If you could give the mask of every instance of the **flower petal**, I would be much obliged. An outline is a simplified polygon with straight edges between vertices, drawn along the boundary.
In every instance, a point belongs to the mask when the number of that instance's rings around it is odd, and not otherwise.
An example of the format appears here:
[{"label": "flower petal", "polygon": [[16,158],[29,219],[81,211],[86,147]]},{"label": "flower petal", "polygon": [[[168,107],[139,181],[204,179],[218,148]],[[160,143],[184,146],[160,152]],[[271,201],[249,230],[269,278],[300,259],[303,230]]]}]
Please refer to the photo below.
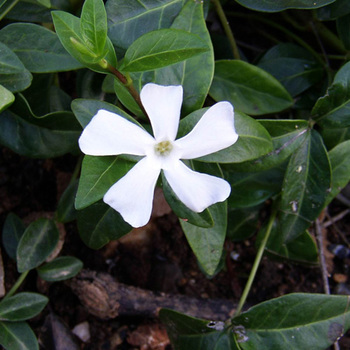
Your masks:
[{"label": "flower petal", "polygon": [[183,96],[183,90],[182,86],[163,86],[151,83],[144,85],[141,91],[140,96],[143,105],[150,119],[155,138],[159,141],[167,140],[174,141],[177,133]]},{"label": "flower petal", "polygon": [[181,150],[181,159],[191,159],[196,158],[213,153],[226,148],[230,146],[236,142],[238,138],[234,125],[234,113],[233,106],[228,102],[224,101],[215,104],[208,110],[204,114],[192,130],[192,131],[180,139],[175,141],[176,146]]},{"label": "flower petal", "polygon": [[148,157],[145,157],[138,162],[130,171],[109,189],[103,198],[104,202],[120,213],[124,220],[134,227],[140,227],[147,224],[151,216],[154,192],[155,187],[160,171]]},{"label": "flower petal", "polygon": [[94,156],[126,154],[137,155],[145,155],[147,147],[155,141],[153,137],[139,126],[116,114],[105,110],[99,110],[86,127],[79,139],[79,146],[83,153]]},{"label": "flower petal", "polygon": [[187,207],[195,212],[200,212],[202,211],[211,205],[223,201],[227,199],[231,191],[229,183],[221,178],[193,171],[189,168],[181,161],[177,161],[174,165],[172,169],[163,170],[166,178],[170,186],[178,197]]}]

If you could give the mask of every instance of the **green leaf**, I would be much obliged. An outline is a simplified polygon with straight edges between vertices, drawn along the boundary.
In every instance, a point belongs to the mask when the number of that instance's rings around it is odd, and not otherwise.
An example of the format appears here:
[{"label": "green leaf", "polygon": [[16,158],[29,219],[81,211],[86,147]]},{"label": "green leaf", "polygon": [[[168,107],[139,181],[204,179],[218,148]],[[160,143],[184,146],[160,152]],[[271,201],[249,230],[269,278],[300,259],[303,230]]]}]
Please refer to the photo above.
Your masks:
[{"label": "green leaf", "polygon": [[348,34],[350,30],[350,14],[347,14],[347,15],[339,17],[336,22],[338,35],[342,42],[346,50],[350,50],[350,37]]},{"label": "green leaf", "polygon": [[11,51],[6,45],[0,42],[0,83],[3,87],[12,92],[18,92],[26,89],[30,85],[32,80],[32,76],[30,72],[26,69],[16,54]]},{"label": "green leaf", "polygon": [[336,74],[332,85],[328,89],[326,94],[317,101],[312,111],[313,118],[323,127],[335,128],[346,127],[350,126],[350,116],[348,112],[350,104],[350,62],[347,62]]},{"label": "green leaf", "polygon": [[176,215],[181,219],[193,225],[206,228],[214,226],[214,222],[209,210],[206,209],[200,213],[194,212],[185,206],[178,198],[168,183],[162,171],[162,185],[164,196],[166,200]]},{"label": "green leaf", "polygon": [[103,198],[108,189],[129,171],[135,164],[134,162],[126,160],[121,157],[114,156],[98,157],[85,155],[83,161],[80,180],[76,198],[75,201],[75,208],[79,210],[85,208]]},{"label": "green leaf", "polygon": [[287,295],[265,302],[253,307],[232,320],[233,324],[241,327],[245,329],[247,341],[240,343],[240,348],[244,350],[269,350],[273,349],[284,350],[325,350],[335,342],[339,337],[345,333],[350,326],[349,303],[348,296],[342,296],[315,294],[308,294],[297,293]]},{"label": "green leaf", "polygon": [[2,242],[5,249],[7,253],[12,259],[16,259],[16,253],[18,244],[25,230],[25,226],[22,221],[17,215],[11,213],[7,215],[3,228],[2,233]]},{"label": "green leaf", "polygon": [[24,233],[19,242],[17,250],[17,267],[19,272],[25,272],[38,266],[54,251],[59,239],[59,232],[54,222],[48,219],[42,218],[30,224]]},{"label": "green leaf", "polygon": [[106,7],[108,21],[109,35],[114,45],[120,52],[122,56],[128,47],[138,38],[142,35],[146,33],[157,29],[170,27],[175,18],[180,11],[185,1],[183,0],[142,0],[129,2],[131,0],[107,0]]},{"label": "green leaf", "polygon": [[321,0],[317,1],[311,0],[273,0],[275,1],[267,0],[258,0],[260,1],[252,0],[235,0],[239,3],[244,6],[254,10],[266,12],[277,12],[282,11],[288,9],[315,9],[332,3],[337,0]]},{"label": "green leaf", "polygon": [[[301,120],[270,120],[266,119],[264,120],[259,120],[259,122],[269,133],[272,137],[273,149],[271,152],[253,160],[230,165],[230,169],[242,172],[255,172],[267,170],[280,165],[297,149],[307,136],[308,122]],[[250,145],[250,142],[246,147],[247,149]]]},{"label": "green leaf", "polygon": [[160,29],[145,34],[135,40],[127,50],[120,70],[127,72],[135,72],[152,70],[164,67],[176,63],[180,62],[209,50],[208,44],[197,35],[188,32],[180,29]]},{"label": "green leaf", "polygon": [[69,55],[63,47],[55,33],[39,25],[28,23],[13,23],[0,30],[0,41],[8,46],[20,59],[28,70],[35,73],[42,73],[62,71],[72,70],[82,68],[81,64]]},{"label": "green leaf", "polygon": [[127,233],[131,231],[132,227],[125,222],[120,215],[120,214],[106,204],[100,202],[92,205],[78,212],[77,217],[80,236],[84,243],[89,247],[93,249],[99,249],[109,242],[109,241],[118,239]]},{"label": "green leaf", "polygon": [[15,98],[11,91],[10,91],[4,87],[5,86],[0,85],[0,112],[1,112],[6,109],[14,102]]},{"label": "green leaf", "polygon": [[283,166],[270,169],[258,172],[237,172],[234,167],[231,169],[230,165],[224,167],[224,172],[226,180],[231,184],[231,193],[228,199],[228,204],[230,208],[242,208],[253,207],[262,203],[274,195],[279,193],[281,189],[285,170]]},{"label": "green leaf", "polygon": [[289,162],[286,172],[282,189],[281,203],[279,207],[280,213],[280,228],[284,244],[293,240],[305,231],[317,217],[323,208],[330,189],[331,181],[331,172],[330,165],[327,153],[321,137],[316,131],[312,130],[308,132],[308,136],[300,146],[293,154]]},{"label": "green leaf", "polygon": [[182,62],[156,70],[154,82],[161,85],[182,85],[184,90],[182,109],[183,116],[202,107],[208,93],[214,74],[214,55],[210,36],[206,24],[203,13],[203,2],[188,1],[174,21],[171,28],[176,29],[181,29],[199,36],[206,42],[207,46],[210,50],[199,55],[188,59],[184,62]]},{"label": "green leaf", "polygon": [[26,322],[0,322],[0,344],[7,350],[39,350],[39,346],[35,334]]},{"label": "green leaf", "polygon": [[195,350],[238,350],[240,349],[234,338],[232,330],[228,329],[219,331],[214,328],[222,329],[226,326],[223,322],[209,321],[191,317],[169,309],[161,309],[159,313],[159,317],[166,327],[168,335],[175,350],[184,350],[188,349]]},{"label": "green leaf", "polygon": [[84,41],[87,45],[94,53],[99,54],[104,54],[104,51],[107,38],[107,17],[105,8],[103,0],[86,0],[83,5],[81,14],[80,27],[82,36]]},{"label": "green leaf", "polygon": [[[271,137],[263,126],[252,118],[240,112],[235,111],[235,125],[236,131],[239,135],[238,141],[228,148],[206,156],[198,158],[197,160],[205,162],[234,163],[238,163],[259,157],[271,151],[272,147]],[[177,138],[179,138],[190,132],[208,108],[193,112],[183,119],[180,122]]]},{"label": "green leaf", "polygon": [[[180,220],[181,225],[189,244],[205,273],[210,276],[214,275],[221,258],[226,232],[227,222],[227,207],[226,202],[222,202],[213,205],[208,208],[214,221],[214,226],[209,228],[200,227],[193,225],[186,221]],[[208,173],[215,176],[222,176],[220,168],[215,164],[208,164],[197,162],[195,165],[194,170],[201,172]]]},{"label": "green leaf", "polygon": [[105,47],[103,51],[103,55],[92,51],[89,47],[85,45],[80,28],[80,19],[66,12],[60,11],[54,11],[52,16],[56,32],[64,48],[76,59],[85,66],[94,71],[101,73],[109,73],[108,67],[99,64],[103,58],[105,60],[111,65],[115,67],[117,62],[113,45],[107,36]]},{"label": "green leaf", "polygon": [[61,256],[37,268],[38,273],[40,278],[46,281],[53,282],[61,281],[69,279],[73,277],[78,274],[81,269],[82,269],[83,265],[82,261],[74,257],[66,256]]},{"label": "green leaf", "polygon": [[341,143],[332,149],[329,153],[329,158],[331,166],[332,172],[332,183],[331,190],[327,197],[325,205],[326,206],[330,203],[345,186],[349,183],[350,179],[350,140]]},{"label": "green leaf", "polygon": [[348,0],[337,0],[332,3],[319,9],[317,12],[317,16],[319,20],[334,20],[338,18],[346,15],[350,13],[350,4]]},{"label": "green leaf", "polygon": [[235,60],[224,60],[216,62],[214,79],[210,91],[210,95],[217,101],[226,100],[232,103],[237,110],[252,115],[259,115],[273,113],[282,111],[292,106],[293,102],[292,98],[282,85],[271,75],[258,67],[243,61]]},{"label": "green leaf", "polygon": [[77,194],[78,184],[78,180],[74,180],[76,181],[71,182],[66,189],[62,195],[59,201],[56,212],[56,216],[58,221],[62,223],[65,223],[70,222],[76,219],[76,212],[74,204],[76,195]]},{"label": "green leaf", "polygon": [[0,143],[9,148],[20,155],[37,158],[50,158],[59,156],[69,152],[78,151],[77,140],[81,132],[75,126],[75,121],[71,112],[54,112],[39,118],[34,116],[26,100],[21,95],[16,98],[15,103],[8,109],[1,113]]},{"label": "green leaf", "polygon": [[8,321],[15,322],[27,320],[32,318],[38,315],[44,308],[48,304],[49,299],[41,294],[28,292],[22,292],[10,297],[5,299],[0,302],[0,321]]},{"label": "green leaf", "polygon": [[293,97],[301,93],[320,80],[323,75],[323,68],[306,49],[290,43],[284,43],[272,47],[260,60],[258,66],[266,71],[276,78],[286,89]]}]

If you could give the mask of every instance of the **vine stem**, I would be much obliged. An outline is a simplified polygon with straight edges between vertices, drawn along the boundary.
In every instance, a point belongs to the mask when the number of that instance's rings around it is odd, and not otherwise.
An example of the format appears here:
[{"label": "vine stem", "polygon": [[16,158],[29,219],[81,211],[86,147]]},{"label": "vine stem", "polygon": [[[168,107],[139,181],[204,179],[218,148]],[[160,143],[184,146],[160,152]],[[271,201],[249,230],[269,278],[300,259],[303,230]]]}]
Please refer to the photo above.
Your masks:
[{"label": "vine stem", "polygon": [[12,287],[10,290],[3,299],[4,300],[5,300],[13,295],[17,290],[23,282],[26,277],[28,274],[30,270],[26,270],[28,271],[23,272],[19,277],[16,282]]},{"label": "vine stem", "polygon": [[17,3],[19,3],[19,0],[14,0],[12,4],[11,4],[4,10],[0,16],[0,21],[14,8]]},{"label": "vine stem", "polygon": [[247,282],[241,297],[234,316],[238,316],[240,314],[245,303],[256,275],[259,266],[263,256],[265,248],[267,243],[275,220],[276,214],[276,210],[273,210],[273,211],[270,217],[265,235],[260,245],[251,271]]},{"label": "vine stem", "polygon": [[240,55],[238,49],[237,44],[232,31],[229,25],[229,23],[221,5],[220,0],[211,0],[215,7],[215,8],[220,20],[228,39],[233,53],[233,57],[236,59],[240,60]]}]

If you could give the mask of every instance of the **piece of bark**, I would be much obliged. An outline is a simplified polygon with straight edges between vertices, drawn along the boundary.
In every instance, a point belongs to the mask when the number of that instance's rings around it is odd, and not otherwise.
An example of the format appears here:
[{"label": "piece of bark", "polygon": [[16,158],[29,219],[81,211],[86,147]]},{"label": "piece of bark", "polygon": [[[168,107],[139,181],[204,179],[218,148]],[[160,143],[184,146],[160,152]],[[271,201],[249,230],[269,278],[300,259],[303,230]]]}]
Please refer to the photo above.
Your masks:
[{"label": "piece of bark", "polygon": [[237,304],[229,300],[201,299],[194,298],[183,295],[173,295],[162,293],[157,294],[150,291],[119,283],[109,274],[95,271],[83,270],[79,275],[67,283],[78,297],[88,312],[102,319],[114,318],[121,315],[152,317],[156,317],[161,308],[169,308],[188,315],[205,319],[225,321],[231,317],[235,311]]}]

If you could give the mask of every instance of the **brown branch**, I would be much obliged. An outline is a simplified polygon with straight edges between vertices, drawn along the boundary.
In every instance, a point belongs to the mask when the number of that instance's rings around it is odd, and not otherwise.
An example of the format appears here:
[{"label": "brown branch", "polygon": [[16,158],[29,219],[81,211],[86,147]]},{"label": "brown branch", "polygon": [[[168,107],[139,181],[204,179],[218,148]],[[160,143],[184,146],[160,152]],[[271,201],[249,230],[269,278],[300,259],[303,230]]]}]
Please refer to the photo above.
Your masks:
[{"label": "brown branch", "polygon": [[95,271],[83,270],[77,277],[67,283],[80,300],[88,312],[102,319],[114,318],[118,316],[132,316],[157,317],[158,313],[161,308],[169,308],[188,315],[205,319],[219,321],[225,321],[230,318],[234,314],[237,304],[234,302],[226,300],[214,300],[193,298],[183,295],[173,295],[162,293],[154,293],[150,291],[119,283],[109,274]]}]

